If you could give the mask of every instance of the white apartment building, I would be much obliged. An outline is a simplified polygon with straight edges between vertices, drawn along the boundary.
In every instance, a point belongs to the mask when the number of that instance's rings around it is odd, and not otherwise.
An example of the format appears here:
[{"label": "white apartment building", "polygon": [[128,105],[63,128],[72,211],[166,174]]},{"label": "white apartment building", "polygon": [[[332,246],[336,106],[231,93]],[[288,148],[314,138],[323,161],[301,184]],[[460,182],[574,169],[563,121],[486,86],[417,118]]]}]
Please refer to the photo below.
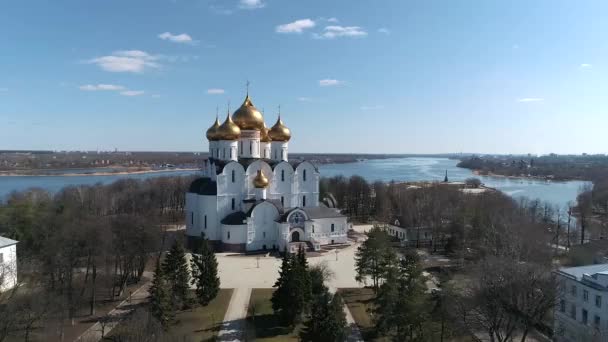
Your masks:
[{"label": "white apartment building", "polygon": [[554,317],[554,340],[559,342],[608,341],[608,264],[593,265],[560,269],[556,273],[560,288]]},{"label": "white apartment building", "polygon": [[15,287],[17,283],[17,258],[16,249],[17,241],[0,236],[0,292],[9,290]]}]

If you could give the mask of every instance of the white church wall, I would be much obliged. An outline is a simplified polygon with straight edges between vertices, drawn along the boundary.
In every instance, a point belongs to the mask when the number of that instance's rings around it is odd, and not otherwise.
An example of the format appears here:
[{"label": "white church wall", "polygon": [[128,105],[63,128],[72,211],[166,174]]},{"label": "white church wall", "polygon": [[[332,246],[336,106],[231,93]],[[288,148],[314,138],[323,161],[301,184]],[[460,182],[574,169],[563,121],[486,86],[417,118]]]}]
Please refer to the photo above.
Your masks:
[{"label": "white church wall", "polygon": [[[329,244],[334,243],[347,243],[347,236],[348,226],[346,217],[339,217],[337,218],[325,218],[313,219],[314,233],[311,232],[312,237],[317,241],[323,245]],[[331,231],[331,227],[332,223],[334,226],[334,232]]]},{"label": "white church wall", "polygon": [[269,202],[265,202],[257,205],[252,212],[250,220],[255,228],[253,240],[248,243],[247,250],[262,250],[265,244],[267,249],[272,249],[273,245],[277,246],[277,241],[279,234],[276,223],[279,216],[279,212],[275,206]]},{"label": "white church wall", "polygon": [[226,244],[239,245],[244,245],[247,240],[247,224],[237,225],[229,225],[221,224],[222,238],[222,243]]},{"label": "white church wall", "polygon": [[293,207],[297,206],[297,197],[295,197],[293,191],[294,185],[293,183],[294,171],[291,165],[287,162],[281,162],[275,166],[272,176],[273,178],[270,185],[269,198],[279,200],[283,197],[284,199],[284,207]]},{"label": "white church wall", "polygon": [[[217,186],[218,202],[217,206],[218,214],[220,220],[230,213],[242,210],[242,206],[244,183],[244,177],[245,171],[242,165],[237,162],[231,162],[224,166],[221,174],[217,178]],[[232,205],[234,198],[234,210]]]},{"label": "white church wall", "polygon": [[319,178],[315,168],[310,162],[305,161],[299,164],[296,169],[294,177],[296,181],[295,184],[297,188],[298,200],[298,206],[305,207],[318,207],[319,189]]},{"label": "white church wall", "polygon": [[11,289],[15,287],[17,283],[17,262],[16,245],[13,245],[0,248],[0,254],[2,254],[0,265],[0,292],[6,291]]},{"label": "white church wall", "polygon": [[198,213],[198,194],[187,192],[186,195],[185,213],[186,217],[185,216],[186,226],[186,235],[191,236],[196,236],[200,235],[200,231],[196,225]]},{"label": "white church wall", "polygon": [[220,222],[217,213],[217,197],[215,196],[201,195],[203,196],[199,196],[199,208],[198,227],[200,227],[199,232],[199,237],[201,232],[205,234],[206,238],[210,240],[220,240],[219,232],[219,228]]}]

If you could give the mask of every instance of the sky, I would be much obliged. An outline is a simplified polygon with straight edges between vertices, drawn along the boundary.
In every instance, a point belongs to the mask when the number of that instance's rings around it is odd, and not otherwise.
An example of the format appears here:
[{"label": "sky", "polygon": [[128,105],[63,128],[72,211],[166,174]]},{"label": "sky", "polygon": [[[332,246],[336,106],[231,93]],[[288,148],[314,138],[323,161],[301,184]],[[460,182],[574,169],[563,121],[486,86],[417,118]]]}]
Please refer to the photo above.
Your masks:
[{"label": "sky", "polygon": [[117,0],[1,0],[0,11],[0,149],[182,151],[208,151],[204,133],[212,123],[218,109],[222,119],[244,101],[247,80],[252,101],[263,112],[269,128],[276,121],[279,105],[285,123],[292,131],[291,152],[362,153],[608,153],[608,1],[516,0],[503,1],[473,0],[460,1],[444,0]]}]

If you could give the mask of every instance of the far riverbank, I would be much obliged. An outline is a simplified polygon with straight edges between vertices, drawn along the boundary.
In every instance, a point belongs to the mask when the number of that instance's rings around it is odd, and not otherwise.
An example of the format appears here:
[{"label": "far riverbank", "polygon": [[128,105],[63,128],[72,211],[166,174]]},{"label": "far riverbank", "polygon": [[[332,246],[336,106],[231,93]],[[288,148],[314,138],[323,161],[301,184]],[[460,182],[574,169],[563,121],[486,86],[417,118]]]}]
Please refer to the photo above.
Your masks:
[{"label": "far riverbank", "polygon": [[[0,177],[73,177],[96,176],[108,176],[131,175],[143,174],[164,173],[194,171],[201,170],[198,168],[169,168],[167,169],[151,169],[143,170],[139,169],[135,170],[130,170],[126,169],[122,171],[91,171],[79,169],[77,170],[85,172],[70,172],[70,170],[58,170],[58,172],[50,173],[44,173],[45,170],[28,170],[22,173],[11,171],[13,172],[4,172],[0,171]],[[44,171],[39,173],[39,171]]]}]

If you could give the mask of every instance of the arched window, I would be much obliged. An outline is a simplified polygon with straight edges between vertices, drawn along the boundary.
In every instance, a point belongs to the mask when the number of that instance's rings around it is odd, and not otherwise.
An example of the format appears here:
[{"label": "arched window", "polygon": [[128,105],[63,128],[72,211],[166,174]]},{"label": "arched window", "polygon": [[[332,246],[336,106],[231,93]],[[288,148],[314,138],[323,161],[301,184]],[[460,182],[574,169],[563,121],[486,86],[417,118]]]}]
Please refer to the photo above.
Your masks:
[{"label": "arched window", "polygon": [[191,212],[191,224],[194,225],[194,212]]},{"label": "arched window", "polygon": [[281,205],[284,206],[284,198],[285,197],[281,196]]},{"label": "arched window", "polygon": [[227,234],[227,240],[230,240],[230,231],[228,231]]},{"label": "arched window", "polygon": [[303,172],[303,181],[306,181],[306,169],[304,169]]},{"label": "arched window", "polygon": [[285,170],[281,170],[281,181],[284,182],[285,180]]},{"label": "arched window", "polygon": [[253,147],[253,144],[251,140],[249,145],[250,155],[254,153],[252,151]]},{"label": "arched window", "polygon": [[232,170],[231,173],[231,179],[232,183],[235,183],[235,170]]},{"label": "arched window", "polygon": [[233,197],[231,200],[231,206],[232,210],[235,210],[235,200]]},{"label": "arched window", "polygon": [[331,227],[331,232],[334,232],[335,230],[335,226],[332,222]]},{"label": "arched window", "polygon": [[306,205],[306,198],[305,194],[302,198],[302,206],[305,207]]},{"label": "arched window", "polygon": [[204,215],[204,228],[207,229],[207,215]]}]

